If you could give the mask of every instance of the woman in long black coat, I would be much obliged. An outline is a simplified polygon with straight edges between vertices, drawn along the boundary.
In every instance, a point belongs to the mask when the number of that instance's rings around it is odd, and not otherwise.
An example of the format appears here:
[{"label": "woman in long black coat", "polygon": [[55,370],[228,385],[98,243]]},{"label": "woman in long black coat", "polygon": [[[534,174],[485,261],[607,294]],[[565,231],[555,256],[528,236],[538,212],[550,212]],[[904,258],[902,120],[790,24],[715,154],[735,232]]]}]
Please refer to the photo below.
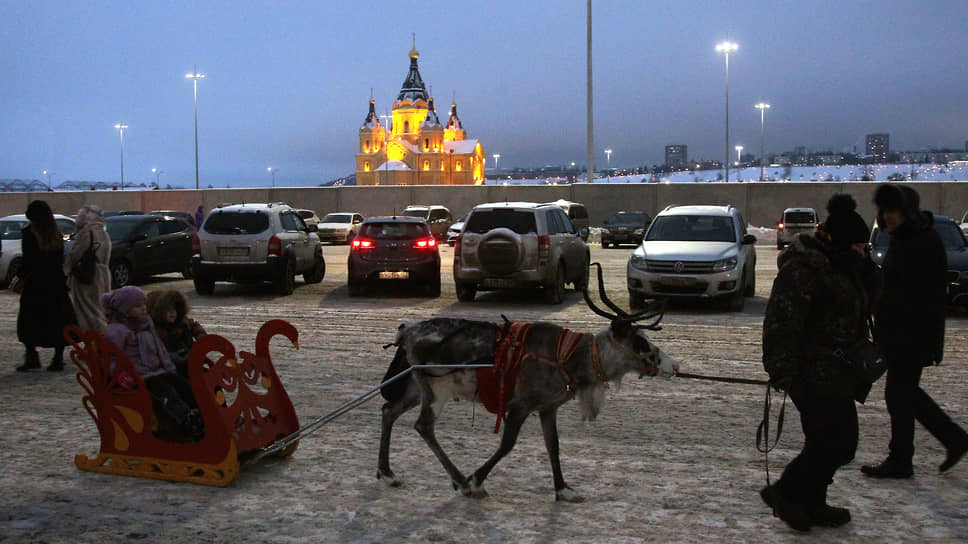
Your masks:
[{"label": "woman in long black coat", "polygon": [[63,336],[63,327],[69,324],[76,324],[76,318],[69,298],[65,275],[63,271],[64,247],[62,234],[58,228],[49,205],[40,199],[29,203],[26,213],[29,224],[22,230],[22,264],[17,277],[23,285],[17,322],[18,338],[26,347],[25,362],[15,369],[21,371],[40,369],[41,365],[36,347],[54,348],[54,355],[47,369],[53,371],[63,370],[63,351],[66,343]]}]

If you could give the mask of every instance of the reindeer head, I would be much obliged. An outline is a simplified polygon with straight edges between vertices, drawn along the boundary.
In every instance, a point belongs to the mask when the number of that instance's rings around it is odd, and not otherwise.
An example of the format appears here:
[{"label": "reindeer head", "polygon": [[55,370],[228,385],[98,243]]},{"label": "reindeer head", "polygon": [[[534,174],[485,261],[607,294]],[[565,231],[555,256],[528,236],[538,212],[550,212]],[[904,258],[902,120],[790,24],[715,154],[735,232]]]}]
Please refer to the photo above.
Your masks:
[{"label": "reindeer head", "polygon": [[[604,286],[602,266],[598,262],[589,264],[597,267],[597,273],[600,299],[615,313],[610,313],[596,306],[590,297],[587,289],[583,290],[583,296],[590,309],[597,314],[611,321],[610,332],[615,348],[639,363],[640,377],[644,375],[674,376],[678,370],[678,362],[650,341],[644,330],[661,330],[660,323],[664,314],[664,303],[651,300],[643,311],[627,313],[616,305],[607,297]],[[650,321],[644,324],[639,324],[640,321]]]}]

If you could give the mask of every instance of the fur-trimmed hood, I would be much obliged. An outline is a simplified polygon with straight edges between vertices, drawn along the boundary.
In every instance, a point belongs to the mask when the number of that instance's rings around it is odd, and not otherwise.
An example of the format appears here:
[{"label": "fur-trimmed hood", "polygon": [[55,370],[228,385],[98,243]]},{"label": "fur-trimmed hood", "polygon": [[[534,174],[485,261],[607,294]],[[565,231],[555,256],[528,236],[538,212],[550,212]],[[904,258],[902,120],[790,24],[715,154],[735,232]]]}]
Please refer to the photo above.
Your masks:
[{"label": "fur-trimmed hood", "polygon": [[147,295],[146,305],[151,318],[156,322],[162,323],[165,322],[165,314],[171,309],[175,309],[177,314],[176,322],[180,321],[186,317],[189,311],[189,306],[186,297],[180,292],[176,290],[166,290],[162,291],[153,291]]},{"label": "fur-trimmed hood", "polygon": [[783,267],[787,263],[794,260],[797,260],[810,267],[820,269],[827,263],[828,259],[827,253],[829,249],[825,243],[816,237],[807,235],[797,235],[792,243],[783,251],[777,256],[777,263],[778,269]]}]

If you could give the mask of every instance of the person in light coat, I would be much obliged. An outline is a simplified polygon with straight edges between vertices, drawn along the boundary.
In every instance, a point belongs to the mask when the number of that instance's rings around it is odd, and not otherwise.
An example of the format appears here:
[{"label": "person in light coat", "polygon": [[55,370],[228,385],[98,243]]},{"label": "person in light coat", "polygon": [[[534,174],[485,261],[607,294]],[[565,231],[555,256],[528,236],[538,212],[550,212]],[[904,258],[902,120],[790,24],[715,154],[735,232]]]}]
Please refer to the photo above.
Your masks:
[{"label": "person in light coat", "polygon": [[[71,249],[64,262],[64,271],[68,279],[68,287],[79,325],[83,329],[89,329],[104,333],[107,327],[107,323],[104,310],[100,300],[101,296],[110,290],[111,280],[109,261],[111,250],[111,241],[105,229],[105,220],[101,208],[95,205],[85,205],[78,210],[76,223],[77,229]],[[71,273],[71,269],[82,257],[93,242],[97,262],[95,274],[92,283],[83,283]]]}]

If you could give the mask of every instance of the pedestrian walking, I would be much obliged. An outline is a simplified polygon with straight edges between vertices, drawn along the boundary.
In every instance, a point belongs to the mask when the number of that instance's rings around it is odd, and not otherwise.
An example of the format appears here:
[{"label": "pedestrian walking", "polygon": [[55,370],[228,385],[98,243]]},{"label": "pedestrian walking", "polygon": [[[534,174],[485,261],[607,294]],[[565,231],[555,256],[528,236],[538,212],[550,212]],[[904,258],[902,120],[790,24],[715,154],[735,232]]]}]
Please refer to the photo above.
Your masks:
[{"label": "pedestrian walking", "polygon": [[805,532],[812,526],[841,526],[851,521],[850,511],[826,504],[827,490],[837,469],[853,460],[858,440],[858,424],[855,400],[856,376],[837,354],[867,337],[871,300],[876,290],[876,268],[865,253],[870,230],[862,217],[855,212],[856,203],[850,195],[840,194],[831,198],[827,206],[829,215],[815,237],[802,234],[778,257],[779,270],[767,306],[763,328],[763,363],[773,387],[787,392],[799,411],[805,441],[801,453],[786,466],[779,481],[761,490],[761,498],[789,527]]},{"label": "pedestrian walking", "polygon": [[196,210],[194,217],[196,230],[200,230],[205,217],[204,213],[204,209],[205,209],[204,205],[199,205]]},{"label": "pedestrian walking", "polygon": [[[71,299],[80,328],[95,330],[103,334],[107,325],[104,309],[100,301],[101,295],[109,291],[111,282],[109,266],[109,260],[111,249],[111,241],[105,229],[105,220],[101,208],[95,205],[84,205],[78,210],[76,223],[77,227],[72,247],[65,260],[64,272],[67,276]],[[92,248],[96,259],[93,276],[88,281],[73,272],[80,264],[85,254]]]},{"label": "pedestrian walking", "polygon": [[66,342],[63,335],[64,326],[77,323],[68,293],[67,284],[63,269],[64,257],[64,243],[63,236],[55,221],[50,206],[43,200],[34,200],[28,206],[25,214],[30,223],[22,229],[22,263],[15,281],[22,286],[17,323],[18,340],[25,345],[25,362],[15,369],[21,371],[36,370],[41,368],[37,347],[54,348],[54,354],[47,369],[51,371],[60,371],[64,369],[63,352]]},{"label": "pedestrian walking", "polygon": [[939,467],[941,473],[951,468],[968,452],[968,434],[949,417],[919,385],[923,368],[942,362],[945,326],[947,271],[946,252],[938,234],[933,230],[933,214],[919,209],[919,194],[906,185],[882,184],[875,193],[879,227],[891,234],[891,241],[883,262],[884,290],[875,312],[876,340],[888,363],[885,391],[885,398],[891,422],[891,436],[888,457],[878,465],[862,465],[862,473],[877,478],[908,478],[913,475],[914,423],[918,420],[946,449],[946,457]]}]

